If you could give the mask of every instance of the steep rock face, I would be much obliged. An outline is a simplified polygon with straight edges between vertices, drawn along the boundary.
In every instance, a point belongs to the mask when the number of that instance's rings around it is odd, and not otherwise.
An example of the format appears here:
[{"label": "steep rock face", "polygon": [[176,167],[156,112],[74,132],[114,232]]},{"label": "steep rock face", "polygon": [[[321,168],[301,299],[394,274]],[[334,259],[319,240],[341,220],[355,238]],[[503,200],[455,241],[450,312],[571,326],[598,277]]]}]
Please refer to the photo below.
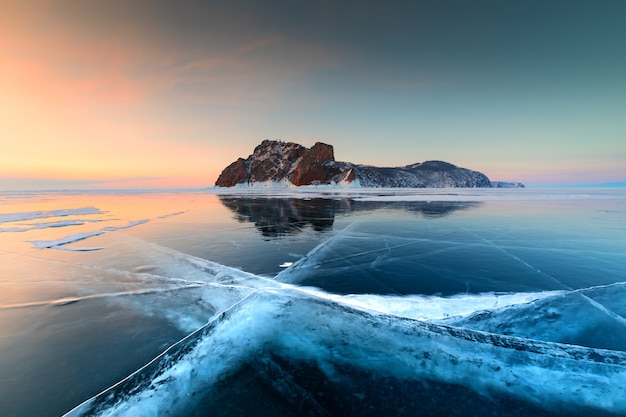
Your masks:
[{"label": "steep rock face", "polygon": [[334,156],[334,150],[332,146],[318,142],[309,150],[304,153],[300,161],[296,163],[291,180],[294,185],[307,185],[318,181],[322,183],[328,183],[332,177],[341,171],[336,167]]},{"label": "steep rock face", "polygon": [[445,187],[492,187],[489,179],[482,173],[459,167],[443,161],[428,161],[395,168],[382,168],[335,161],[333,146],[319,142],[309,149],[299,144],[288,142],[265,140],[255,148],[253,153],[246,159],[239,158],[223,170],[216,182],[216,186],[227,187],[242,184],[264,181],[288,181],[295,185],[326,184],[357,181],[364,187],[440,188]]},{"label": "steep rock face", "polygon": [[231,186],[239,183],[248,182],[247,164],[245,159],[240,158],[231,164],[223,170],[215,184],[221,186]]},{"label": "steep rock face", "polygon": [[327,184],[341,180],[341,176],[346,170],[345,164],[335,162],[333,146],[318,142],[310,149],[296,143],[265,140],[255,148],[253,153],[245,160],[240,158],[224,169],[216,181],[217,186],[227,187],[239,184],[267,181],[278,181],[287,180],[296,185]]}]

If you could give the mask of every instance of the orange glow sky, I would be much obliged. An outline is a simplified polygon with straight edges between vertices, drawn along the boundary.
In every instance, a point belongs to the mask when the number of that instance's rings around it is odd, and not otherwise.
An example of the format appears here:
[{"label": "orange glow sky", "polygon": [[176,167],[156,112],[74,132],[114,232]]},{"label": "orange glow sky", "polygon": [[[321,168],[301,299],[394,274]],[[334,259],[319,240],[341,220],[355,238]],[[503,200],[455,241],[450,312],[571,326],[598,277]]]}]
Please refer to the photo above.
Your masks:
[{"label": "orange glow sky", "polygon": [[262,139],[282,139],[310,146],[317,141],[334,144],[336,159],[382,166],[400,166],[433,158],[486,173],[491,180],[519,181],[532,185],[597,183],[626,181],[626,54],[624,50],[626,1],[589,2],[471,2],[459,2],[458,8],[425,2],[399,6],[360,2],[336,6],[332,1],[312,4],[269,2],[186,2],[49,0],[45,1],[0,0],[0,189],[121,187],[201,187],[213,185],[221,169],[240,156],[245,158]]}]

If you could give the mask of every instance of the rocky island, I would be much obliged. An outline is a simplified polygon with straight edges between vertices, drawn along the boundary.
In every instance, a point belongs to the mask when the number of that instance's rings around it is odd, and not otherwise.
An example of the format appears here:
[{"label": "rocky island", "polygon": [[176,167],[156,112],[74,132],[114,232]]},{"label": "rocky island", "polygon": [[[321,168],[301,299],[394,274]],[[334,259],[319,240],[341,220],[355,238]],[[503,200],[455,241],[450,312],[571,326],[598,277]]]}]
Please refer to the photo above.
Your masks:
[{"label": "rocky island", "polygon": [[264,140],[246,159],[240,158],[223,169],[216,182],[216,186],[229,187],[241,184],[252,184],[258,182],[287,182],[297,186],[305,185],[342,184],[355,182],[364,187],[438,188],[451,187],[473,188],[478,187],[493,187],[487,176],[479,172],[459,167],[443,161],[428,161],[400,167],[380,167],[335,161],[333,146],[319,142],[315,143],[310,149],[296,143],[270,140]]}]

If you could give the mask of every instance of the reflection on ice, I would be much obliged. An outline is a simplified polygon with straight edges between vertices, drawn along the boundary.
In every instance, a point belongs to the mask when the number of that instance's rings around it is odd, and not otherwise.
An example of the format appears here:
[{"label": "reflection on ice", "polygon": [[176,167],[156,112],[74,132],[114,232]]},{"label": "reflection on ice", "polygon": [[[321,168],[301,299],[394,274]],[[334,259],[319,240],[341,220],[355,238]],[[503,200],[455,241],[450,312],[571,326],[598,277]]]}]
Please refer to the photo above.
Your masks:
[{"label": "reflection on ice", "polygon": [[299,232],[308,225],[312,226],[315,231],[326,231],[331,229],[336,215],[354,212],[364,212],[380,210],[400,210],[430,218],[436,218],[443,217],[457,211],[476,207],[481,203],[475,202],[419,201],[411,202],[393,201],[384,203],[354,200],[349,198],[335,198],[331,199],[321,198],[272,198],[260,196],[250,197],[219,195],[222,204],[234,212],[240,222],[247,221],[254,223],[262,235],[268,237],[276,237]]},{"label": "reflection on ice", "polygon": [[327,200],[319,198],[307,199],[299,199],[293,198],[285,199],[265,198],[261,197],[253,198],[244,198],[224,196],[219,196],[221,203],[235,213],[239,222],[248,221],[254,223],[261,234],[267,237],[275,237],[298,232],[308,224],[318,231],[328,230],[333,227],[335,212],[349,209],[350,200]]}]

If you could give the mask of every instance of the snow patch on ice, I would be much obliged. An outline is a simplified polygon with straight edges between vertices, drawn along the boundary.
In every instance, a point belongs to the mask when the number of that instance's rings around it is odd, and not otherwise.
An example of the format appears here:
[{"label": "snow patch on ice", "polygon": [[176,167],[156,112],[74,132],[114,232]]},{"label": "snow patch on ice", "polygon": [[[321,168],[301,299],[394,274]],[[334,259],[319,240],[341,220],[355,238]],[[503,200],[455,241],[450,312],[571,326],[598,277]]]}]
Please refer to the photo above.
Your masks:
[{"label": "snow patch on ice", "polygon": [[14,227],[12,228],[0,228],[0,233],[5,232],[25,232],[29,230],[32,230],[32,228],[24,228]]},{"label": "snow patch on ice", "polygon": [[376,312],[423,321],[437,321],[453,317],[465,317],[480,311],[491,310],[530,303],[534,301],[565,293],[562,291],[549,291],[529,293],[491,293],[460,295],[445,297],[415,295],[401,296],[392,296],[368,294],[360,294],[340,295],[329,293],[315,289],[305,289],[299,286],[299,290],[321,298],[347,305],[365,311]]},{"label": "snow patch on ice", "polygon": [[620,414],[626,412],[626,398],[622,395],[626,387],[626,354],[536,341],[426,323],[410,319],[362,312],[347,305],[285,289],[270,289],[253,293],[171,348],[146,366],[115,386],[71,411],[67,416],[151,416],[167,410],[174,416],[184,412],[187,407],[193,407],[222,380],[234,375],[245,362],[271,354],[289,360],[305,361],[319,367],[331,383],[341,383],[341,369],[354,368],[382,377],[418,381],[428,380],[460,385],[484,394],[512,396],[566,414],[584,407],[588,411],[601,410]]},{"label": "snow patch on ice", "polygon": [[[69,235],[59,239],[51,240],[29,240],[35,247],[40,249],[47,248],[52,248],[59,249],[59,247],[71,243],[86,239],[90,237],[100,235],[105,232],[99,230],[97,231],[88,232]],[[87,250],[95,250],[95,248],[91,248]],[[78,250],[76,249],[69,249],[72,250]]]},{"label": "snow patch on ice", "polygon": [[217,186],[209,188],[208,191],[218,194],[228,194],[245,192],[266,191],[275,191],[292,192],[297,194],[304,193],[331,191],[359,190],[363,189],[357,181],[352,182],[342,181],[336,183],[326,184],[320,184],[302,185],[298,186],[292,183],[287,179],[283,179],[279,181],[261,181],[250,183],[245,183],[237,184],[232,187],[221,187]]},{"label": "snow patch on ice", "polygon": [[[128,222],[127,224],[119,226],[106,226],[97,231],[71,235],[57,240],[27,240],[34,244],[36,248],[50,248],[77,251],[90,251],[103,249],[99,247],[89,248],[77,248],[62,246],[76,241],[81,240],[107,232],[111,232],[119,230],[126,229],[147,223],[151,219],[142,219]],[[82,225],[86,222],[98,222],[102,219],[96,219],[94,220],[70,220],[55,222],[48,222],[36,223],[27,228],[1,228],[0,232],[22,232],[35,229],[41,229],[55,227],[61,227],[77,225]],[[65,215],[97,213],[102,213],[99,209],[91,207],[86,208],[67,210],[54,210],[48,212],[39,212],[15,213],[5,218],[21,218],[23,221],[25,217],[38,218],[32,216],[44,216],[44,213],[46,217],[51,213],[55,213],[55,215]],[[180,214],[185,212],[178,212],[159,217],[164,218],[175,215]],[[4,220],[8,222],[14,220]]]},{"label": "snow patch on ice", "polygon": [[67,220],[63,221],[51,222],[46,222],[36,223],[31,226],[36,229],[53,228],[60,227],[64,227],[76,225],[81,225],[85,224],[85,221],[81,220]]},{"label": "snow patch on ice", "polygon": [[133,221],[129,221],[127,225],[119,226],[107,226],[100,229],[100,230],[105,231],[113,231],[130,228],[138,225],[146,223],[150,221],[149,219],[143,219],[141,220]]},{"label": "snow patch on ice", "polygon": [[85,252],[101,250],[104,248],[102,247],[76,247],[61,245],[57,246],[54,246],[50,248],[53,249],[78,252]]},{"label": "snow patch on ice", "polygon": [[180,215],[185,213],[188,211],[177,211],[179,212],[175,212],[159,216],[157,218],[161,219],[165,219],[169,217]]},{"label": "snow patch on ice", "polygon": [[81,215],[104,214],[100,209],[93,207],[84,207],[82,208],[53,210],[12,213],[0,214],[0,223],[20,221],[54,217],[62,217],[74,215]]},{"label": "snow patch on ice", "polygon": [[65,220],[67,221],[47,222],[43,222],[30,224],[25,227],[0,228],[0,232],[24,232],[32,230],[40,229],[53,228],[57,228],[70,226],[81,225],[85,224],[85,221],[81,220]]}]

